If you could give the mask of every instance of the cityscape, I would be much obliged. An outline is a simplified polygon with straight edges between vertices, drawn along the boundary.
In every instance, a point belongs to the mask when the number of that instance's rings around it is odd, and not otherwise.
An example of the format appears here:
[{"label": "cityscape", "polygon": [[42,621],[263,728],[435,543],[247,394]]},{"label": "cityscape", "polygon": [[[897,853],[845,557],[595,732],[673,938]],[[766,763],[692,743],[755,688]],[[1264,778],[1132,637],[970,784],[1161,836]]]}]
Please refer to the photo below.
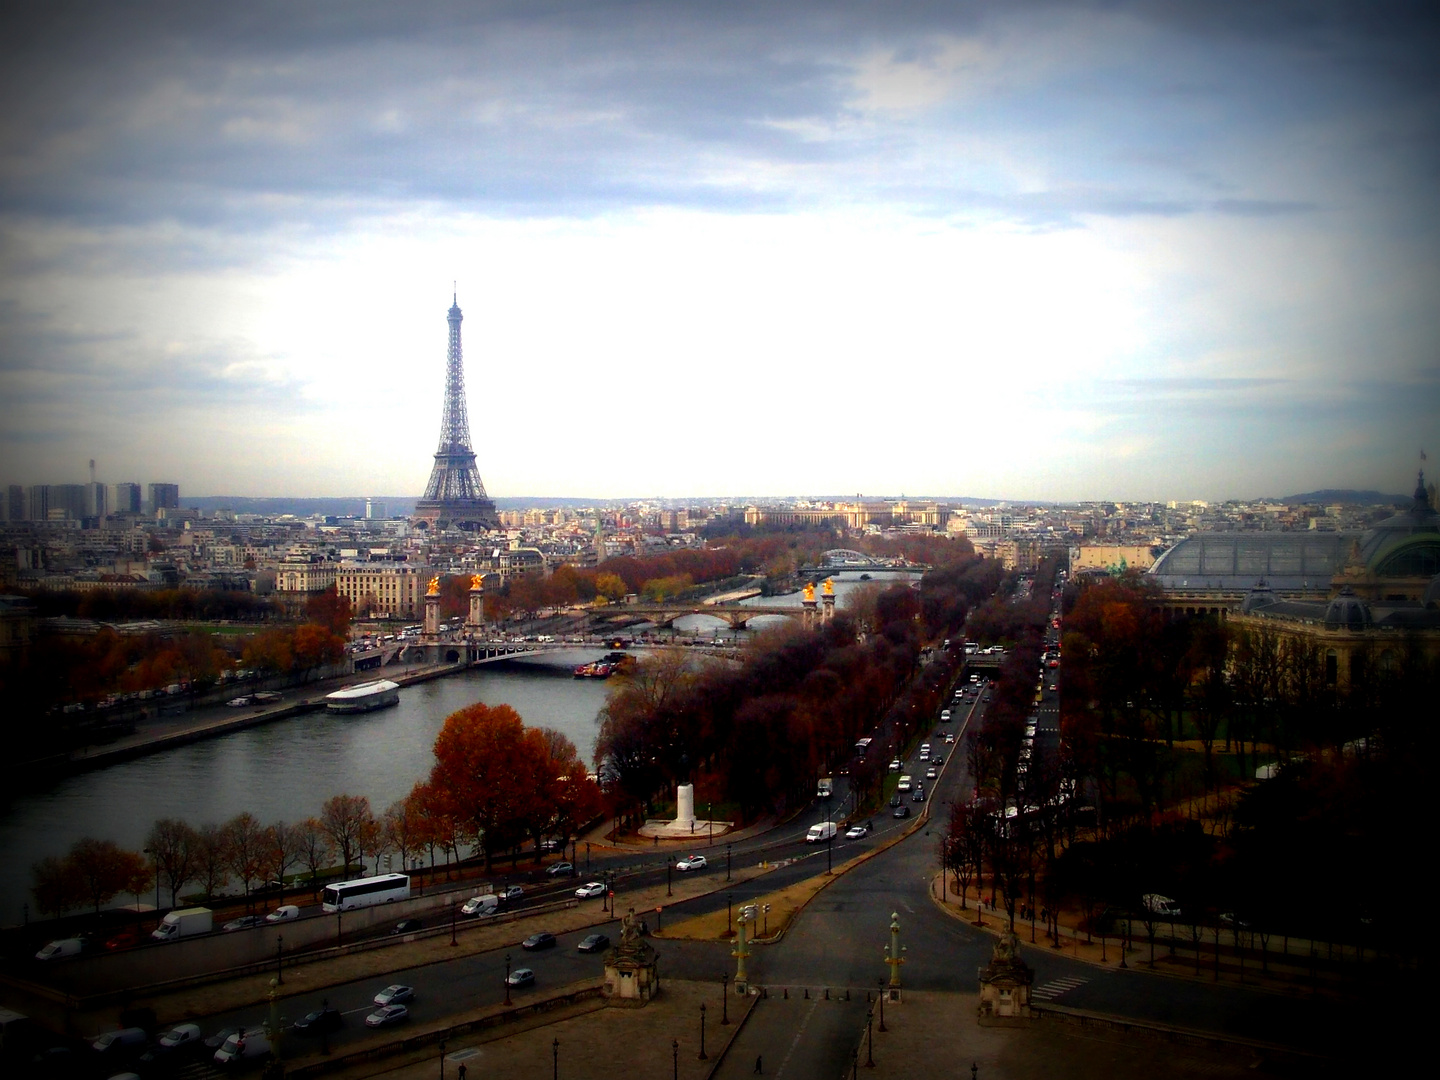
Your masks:
[{"label": "cityscape", "polygon": [[1418,1061],[1417,1024],[1372,1031],[1377,1002],[1419,1000],[1432,954],[1412,913],[1426,873],[1410,835],[1425,816],[1440,671],[1440,498],[1431,461],[1439,398],[1433,352],[1433,157],[1440,99],[1426,61],[1440,25],[1407,9],[1200,13],[1162,4],[750,11],[598,5],[561,13],[450,5],[270,11],[271,23],[145,1],[131,16],[34,9],[19,19],[0,84],[19,121],[1,135],[0,686],[9,719],[0,845],[0,1065],[6,1076],[95,1078],[582,1076],[608,1065],[643,1077],[1109,1077],[1384,1074]]}]

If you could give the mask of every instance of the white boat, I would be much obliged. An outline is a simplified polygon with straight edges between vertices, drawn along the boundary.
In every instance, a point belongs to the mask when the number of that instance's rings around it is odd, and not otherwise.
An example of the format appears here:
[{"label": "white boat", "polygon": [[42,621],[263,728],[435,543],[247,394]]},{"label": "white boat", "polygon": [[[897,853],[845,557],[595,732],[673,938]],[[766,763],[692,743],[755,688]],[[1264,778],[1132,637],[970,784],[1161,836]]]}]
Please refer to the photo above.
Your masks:
[{"label": "white boat", "polygon": [[327,695],[325,699],[328,711],[345,713],[369,711],[399,704],[399,685],[392,681],[383,679],[363,683],[341,689]]}]

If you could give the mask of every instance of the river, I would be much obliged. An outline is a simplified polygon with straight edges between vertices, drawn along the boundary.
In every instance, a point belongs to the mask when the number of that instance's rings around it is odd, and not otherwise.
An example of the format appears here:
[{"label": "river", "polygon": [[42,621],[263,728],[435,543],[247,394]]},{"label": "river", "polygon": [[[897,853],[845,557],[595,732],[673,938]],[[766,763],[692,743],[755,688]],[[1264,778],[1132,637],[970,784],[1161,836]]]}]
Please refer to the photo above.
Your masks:
[{"label": "river", "polygon": [[[512,705],[528,725],[552,726],[570,737],[586,761],[593,757],[597,713],[605,701],[606,683],[571,678],[573,665],[596,658],[596,651],[579,649],[534,659],[482,666],[403,689],[398,707],[352,716],[310,713],[62,779],[48,789],[12,797],[0,809],[0,857],[8,872],[0,876],[0,925],[19,922],[26,914],[33,863],[46,856],[62,854],[80,836],[110,839],[129,849],[140,850],[154,820],[171,816],[194,824],[219,823],[247,809],[263,823],[299,820],[317,813],[325,799],[340,793],[365,795],[378,814],[430,773],[433,741],[448,714],[476,702]],[[676,621],[683,631],[707,633],[724,622],[701,615]],[[862,583],[854,572],[835,577],[837,603]],[[751,604],[799,606],[798,592],[784,597],[754,598]],[[874,571],[876,580],[908,576]],[[757,627],[781,616],[757,618]]]}]

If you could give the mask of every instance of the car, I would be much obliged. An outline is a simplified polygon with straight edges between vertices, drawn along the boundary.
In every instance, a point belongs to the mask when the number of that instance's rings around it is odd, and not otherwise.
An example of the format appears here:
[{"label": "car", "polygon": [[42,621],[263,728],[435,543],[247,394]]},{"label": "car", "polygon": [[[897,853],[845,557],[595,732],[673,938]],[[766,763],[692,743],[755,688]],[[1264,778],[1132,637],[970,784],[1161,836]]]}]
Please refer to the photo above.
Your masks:
[{"label": "car", "polygon": [[890,807],[900,807],[903,803],[903,797],[898,791],[892,798],[890,802]]},{"label": "car", "polygon": [[500,891],[498,897],[501,902],[506,902],[520,898],[524,894],[524,889],[519,885],[511,885]]},{"label": "car", "polygon": [[512,971],[506,979],[508,986],[516,988],[534,985],[535,975],[532,969],[522,967]]},{"label": "car", "polygon": [[576,898],[590,898],[602,896],[606,893],[606,888],[604,884],[600,882],[589,882],[576,889],[575,894]]},{"label": "car", "polygon": [[225,704],[229,707],[236,708],[245,707],[254,704],[254,697],[247,695],[228,700]]},{"label": "car", "polygon": [[128,928],[105,940],[103,948],[108,951],[113,951],[131,947],[139,944],[140,938],[139,932],[133,928]]},{"label": "car", "polygon": [[925,796],[923,788],[917,788],[913,793],[911,797],[912,801],[917,803],[925,801]]},{"label": "car", "polygon": [[953,744],[955,740],[953,733],[946,733],[944,740],[946,744]]},{"label": "car", "polygon": [[412,918],[399,921],[391,931],[391,936],[411,933],[420,930],[423,925],[421,920]]},{"label": "car", "polygon": [[909,806],[902,804],[895,808],[891,816],[898,819],[908,818],[910,811]]},{"label": "car", "polygon": [[295,905],[282,905],[265,916],[265,922],[270,923],[276,923],[294,920],[299,918],[300,908]]},{"label": "car", "polygon": [[204,1039],[203,1044],[207,1049],[214,1050],[219,1049],[233,1035],[243,1033],[243,1029],[239,1027],[227,1027],[221,1029],[214,1034]]},{"label": "car", "polygon": [[541,841],[540,847],[542,852],[551,853],[562,850],[564,846],[564,841],[556,838],[547,838]]},{"label": "car", "polygon": [[562,861],[554,864],[547,868],[546,873],[551,876],[568,875],[573,876],[575,871],[574,865],[567,861]]},{"label": "car", "polygon": [[552,948],[556,945],[556,939],[554,933],[544,932],[539,932],[525,939],[521,944],[522,949],[529,951],[535,951]]},{"label": "car", "polygon": [[584,938],[577,946],[578,951],[588,953],[603,951],[609,948],[610,940],[607,935],[600,933],[593,933]]},{"label": "car", "polygon": [[365,1018],[365,1026],[372,1028],[377,1028],[401,1022],[408,1019],[408,1010],[405,1005],[397,1004],[387,1005],[372,1012]]},{"label": "car", "polygon": [[235,931],[267,925],[265,917],[260,915],[248,915],[227,922],[222,926],[222,931]]},{"label": "car", "polygon": [[414,993],[413,987],[400,984],[393,984],[388,986],[374,996],[373,1001],[376,1006],[385,1006],[404,1003],[413,999]]},{"label": "car", "polygon": [[855,839],[862,838],[866,835],[867,831],[865,827],[861,825],[856,825],[848,829],[844,835],[846,839]]},{"label": "car", "polygon": [[698,870],[706,867],[707,861],[704,856],[692,854],[680,860],[676,863],[675,870],[684,872]]},{"label": "car", "polygon": [[938,776],[938,769],[932,765],[931,767],[926,770],[925,777],[926,779],[935,780]]},{"label": "car", "polygon": [[889,771],[894,772],[899,772],[902,767],[902,763],[900,759],[897,758],[892,760],[889,766]]},{"label": "car", "polygon": [[314,1036],[340,1029],[343,1025],[343,1018],[339,1010],[326,1005],[297,1019],[292,1025],[292,1029],[298,1034],[310,1036]]},{"label": "car", "polygon": [[1056,682],[1052,682],[1048,684],[1048,688],[1049,692],[1056,692],[1058,687]]}]

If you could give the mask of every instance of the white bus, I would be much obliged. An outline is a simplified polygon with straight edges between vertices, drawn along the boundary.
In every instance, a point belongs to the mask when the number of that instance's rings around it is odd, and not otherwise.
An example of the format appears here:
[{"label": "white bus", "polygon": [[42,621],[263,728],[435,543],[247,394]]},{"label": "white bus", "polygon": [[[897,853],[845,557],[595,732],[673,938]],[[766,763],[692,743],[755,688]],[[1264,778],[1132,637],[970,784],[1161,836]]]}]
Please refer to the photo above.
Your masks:
[{"label": "white bus", "polygon": [[410,878],[403,874],[388,874],[344,882],[324,887],[322,894],[322,908],[327,914],[380,904],[410,899]]}]

